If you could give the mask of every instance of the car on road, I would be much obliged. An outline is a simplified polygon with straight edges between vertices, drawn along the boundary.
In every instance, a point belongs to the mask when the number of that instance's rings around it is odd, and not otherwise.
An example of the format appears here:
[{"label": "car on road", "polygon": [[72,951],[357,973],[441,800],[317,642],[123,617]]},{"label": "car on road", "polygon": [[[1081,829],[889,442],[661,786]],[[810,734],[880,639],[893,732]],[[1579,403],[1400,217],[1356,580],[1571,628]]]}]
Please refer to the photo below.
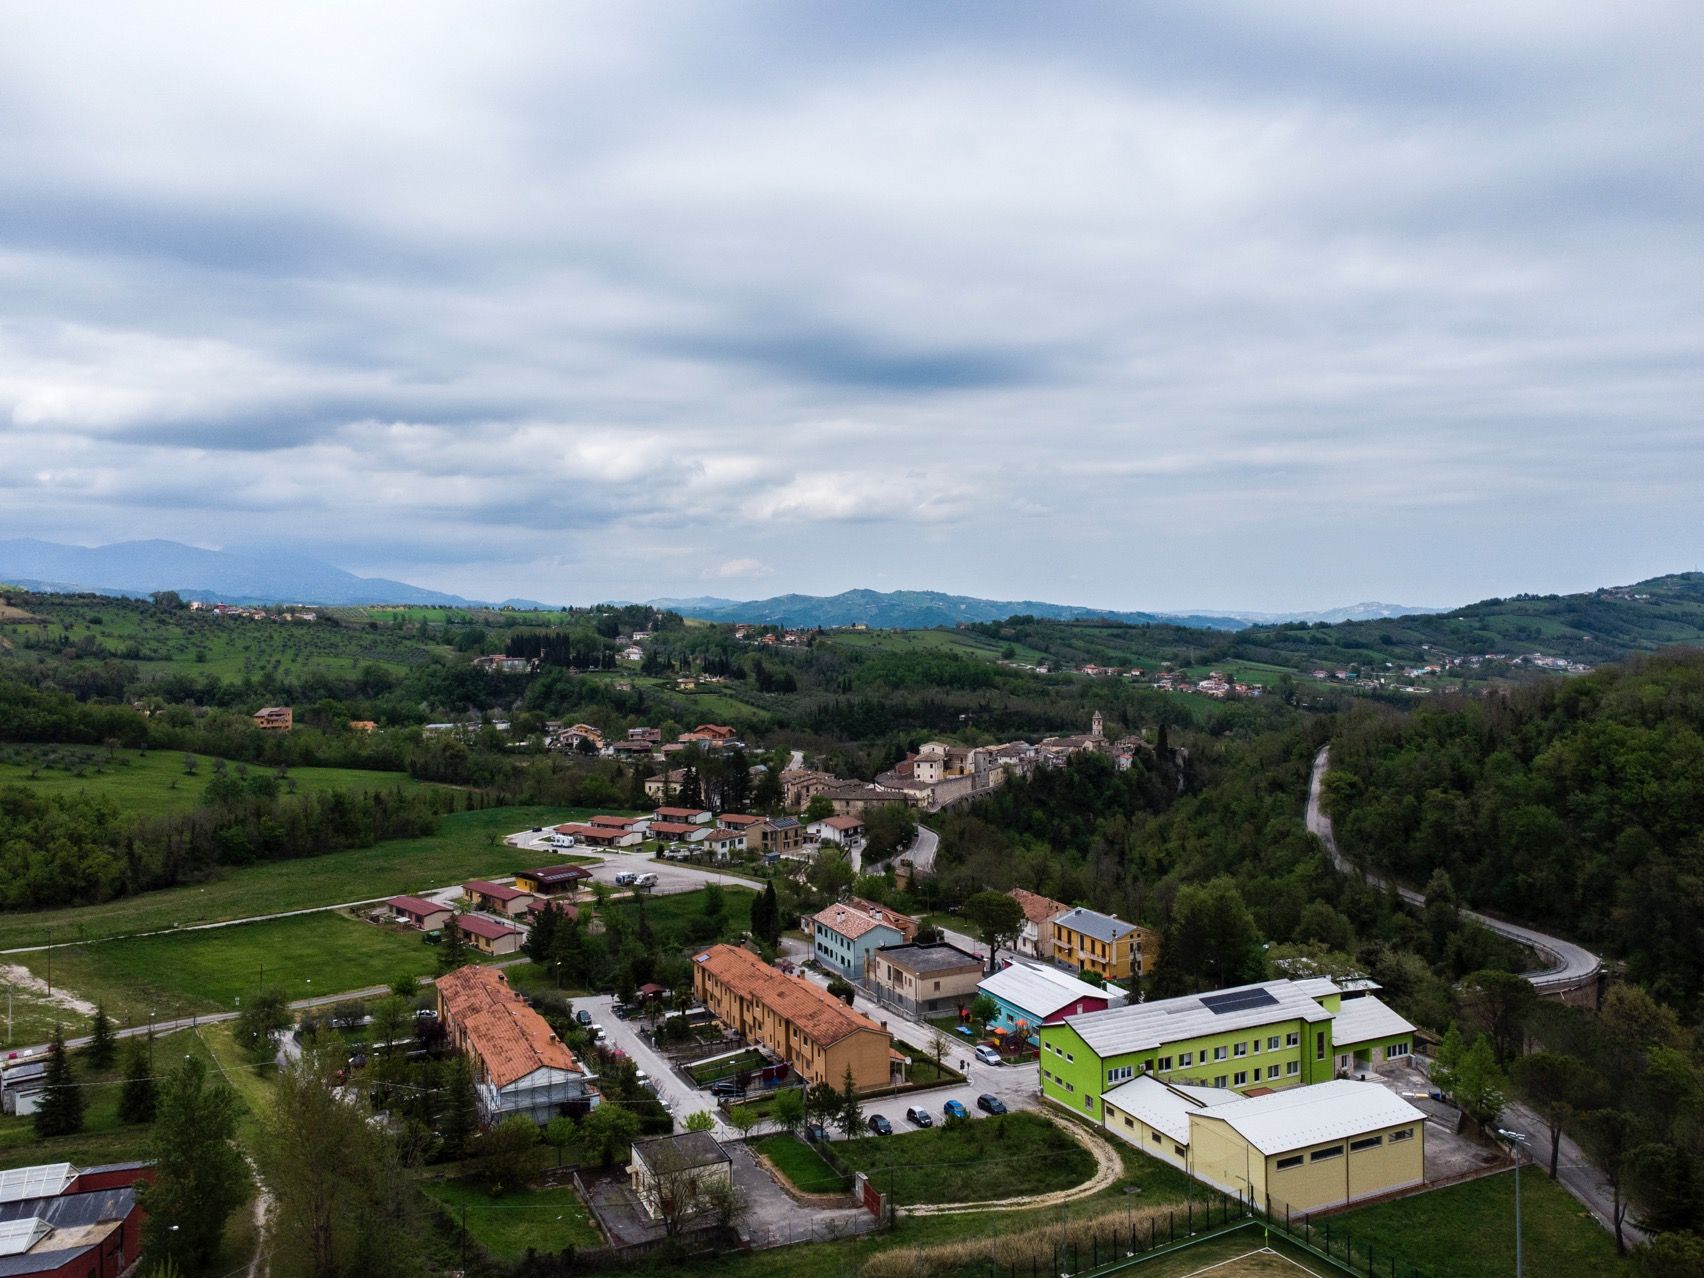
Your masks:
[{"label": "car on road", "polygon": [[593,1023],[588,1028],[591,1034],[594,1043],[602,1043],[607,1041],[607,1034],[603,1027],[597,1023]]},{"label": "car on road", "polygon": [[976,1104],[978,1108],[991,1115],[999,1115],[1007,1113],[1007,1107],[999,1097],[985,1093],[978,1096]]},{"label": "car on road", "polygon": [[906,1119],[918,1127],[924,1128],[933,1127],[933,1120],[931,1115],[927,1110],[917,1107],[909,1107],[905,1112]]},{"label": "car on road", "polygon": [[593,1024],[591,1014],[587,1011],[582,1009],[575,1013],[575,1020],[582,1026],[589,1026]]},{"label": "car on road", "polygon": [[623,871],[616,874],[613,881],[616,886],[630,886],[634,884],[638,876],[634,872],[628,871]]},{"label": "car on road", "polygon": [[954,1099],[949,1099],[943,1107],[943,1115],[949,1119],[962,1119],[968,1117],[968,1111],[961,1101]]},{"label": "car on road", "polygon": [[976,1046],[974,1053],[977,1060],[984,1064],[996,1066],[1002,1065],[1003,1061],[998,1051],[985,1044]]},{"label": "car on road", "polygon": [[869,1116],[868,1126],[871,1131],[878,1135],[891,1135],[893,1131],[892,1125],[886,1117],[879,1114]]},{"label": "car on road", "polygon": [[659,881],[658,877],[655,873],[646,872],[637,875],[633,881],[633,886],[640,887],[655,887]]}]

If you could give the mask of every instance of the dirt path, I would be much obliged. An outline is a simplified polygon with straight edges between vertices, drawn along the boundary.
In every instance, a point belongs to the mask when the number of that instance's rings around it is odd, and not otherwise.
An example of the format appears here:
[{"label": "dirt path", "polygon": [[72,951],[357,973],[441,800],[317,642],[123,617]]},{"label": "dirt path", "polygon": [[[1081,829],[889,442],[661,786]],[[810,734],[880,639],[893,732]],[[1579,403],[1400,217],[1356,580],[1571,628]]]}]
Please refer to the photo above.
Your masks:
[{"label": "dirt path", "polygon": [[97,1009],[94,1004],[61,987],[50,992],[47,983],[24,966],[17,964],[0,965],[0,983],[8,984],[41,1000],[51,1006],[55,1006],[87,1016],[93,1016]]},{"label": "dirt path", "polygon": [[897,1208],[897,1214],[923,1216],[958,1214],[994,1210],[1044,1208],[1084,1199],[1110,1187],[1123,1176],[1123,1165],[1118,1153],[1102,1139],[1076,1123],[1066,1122],[1053,1115],[1043,1113],[1044,1117],[1066,1132],[1094,1158],[1097,1170],[1090,1179],[1075,1187],[1043,1194],[970,1203],[930,1204]]}]

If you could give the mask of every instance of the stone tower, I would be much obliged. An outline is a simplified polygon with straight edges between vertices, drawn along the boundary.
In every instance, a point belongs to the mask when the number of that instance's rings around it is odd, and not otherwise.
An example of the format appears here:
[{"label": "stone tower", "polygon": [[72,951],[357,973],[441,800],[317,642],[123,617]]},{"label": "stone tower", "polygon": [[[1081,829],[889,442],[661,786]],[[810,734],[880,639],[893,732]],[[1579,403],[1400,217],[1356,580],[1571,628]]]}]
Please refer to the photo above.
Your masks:
[{"label": "stone tower", "polygon": [[1097,709],[1093,714],[1091,724],[1091,736],[1098,738],[1104,736],[1103,726],[1104,726],[1102,713]]}]

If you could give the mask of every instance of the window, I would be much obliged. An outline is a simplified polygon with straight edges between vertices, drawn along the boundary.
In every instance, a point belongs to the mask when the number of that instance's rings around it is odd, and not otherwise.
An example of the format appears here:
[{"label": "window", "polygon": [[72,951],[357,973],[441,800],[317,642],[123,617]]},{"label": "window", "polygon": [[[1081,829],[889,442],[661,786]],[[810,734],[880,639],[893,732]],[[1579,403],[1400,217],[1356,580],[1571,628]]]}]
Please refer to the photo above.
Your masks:
[{"label": "window", "polygon": [[1213,1060],[1218,1061],[1226,1059],[1227,1053],[1225,1046],[1218,1046],[1213,1049]]},{"label": "window", "polygon": [[1236,1071],[1234,1075],[1234,1086],[1240,1087],[1247,1085],[1248,1079],[1247,1071]]},{"label": "window", "polygon": [[1280,1066],[1276,1064],[1272,1064],[1266,1068],[1266,1077],[1269,1079],[1278,1079]]},{"label": "window", "polygon": [[1242,1057],[1248,1055],[1248,1045],[1243,1042],[1238,1042],[1233,1045],[1233,1055],[1237,1057]]},{"label": "window", "polygon": [[1157,1070],[1163,1072],[1170,1071],[1173,1067],[1173,1058],[1169,1056],[1159,1057],[1157,1064]]},{"label": "window", "polygon": [[1187,1157],[1187,1152],[1185,1147],[1174,1143],[1173,1148],[1174,1154],[1181,1159]]},{"label": "window", "polygon": [[1135,1125],[1133,1119],[1126,1114],[1123,1119],[1124,1124],[1127,1128],[1134,1129]]},{"label": "window", "polygon": [[1299,1073],[1299,1062],[1293,1061],[1288,1061],[1285,1066],[1285,1070],[1286,1076],[1293,1076]]},{"label": "window", "polygon": [[1267,1044],[1268,1050],[1275,1051],[1279,1049],[1281,1040],[1279,1036],[1274,1035],[1268,1038]]},{"label": "window", "polygon": [[1343,1155],[1344,1147],[1340,1144],[1312,1151],[1309,1157],[1310,1162],[1317,1162],[1329,1160]]},{"label": "window", "polygon": [[1068,1052],[1064,1053],[1068,1062],[1074,1063],[1074,1054]]},{"label": "window", "polygon": [[1382,1134],[1363,1138],[1351,1142],[1349,1147],[1351,1151],[1358,1151],[1378,1147],[1383,1144]]},{"label": "window", "polygon": [[1324,1031],[1316,1031],[1316,1060],[1324,1060],[1326,1057],[1326,1035]]},{"label": "window", "polygon": [[1109,1085],[1128,1080],[1133,1077],[1134,1069],[1130,1066],[1121,1066],[1107,1070],[1107,1081]]},{"label": "window", "polygon": [[1414,1128],[1408,1128],[1390,1132],[1389,1137],[1391,1142],[1395,1143],[1412,1139],[1414,1134]]},{"label": "window", "polygon": [[1387,1058],[1401,1056],[1405,1056],[1410,1054],[1410,1046],[1408,1042],[1404,1041],[1392,1045],[1388,1050],[1386,1054]]},{"label": "window", "polygon": [[1261,1039],[1257,1037],[1251,1043],[1252,1054],[1260,1054],[1262,1049]]},{"label": "window", "polygon": [[1074,1093],[1074,1084],[1066,1081],[1065,1086],[1067,1093]]},{"label": "window", "polygon": [[1286,1035],[1285,1041],[1285,1045],[1289,1047],[1294,1047],[1300,1045],[1300,1034],[1297,1032],[1291,1032]]},{"label": "window", "polygon": [[1162,1138],[1160,1132],[1150,1132],[1152,1143],[1158,1145],[1162,1143]]},{"label": "window", "polygon": [[1192,1066],[1194,1060],[1192,1051],[1184,1051],[1179,1054],[1178,1061],[1180,1068],[1187,1068]]},{"label": "window", "polygon": [[1083,1103],[1086,1111],[1092,1111],[1094,1106],[1094,1097],[1091,1095],[1085,1095],[1083,1099]]},{"label": "window", "polygon": [[1213,1086],[1224,1089],[1227,1085],[1227,1078],[1223,1075],[1215,1077]]},{"label": "window", "polygon": [[1300,1155],[1287,1157],[1278,1159],[1275,1165],[1277,1170],[1285,1170],[1302,1165],[1304,1158]]}]

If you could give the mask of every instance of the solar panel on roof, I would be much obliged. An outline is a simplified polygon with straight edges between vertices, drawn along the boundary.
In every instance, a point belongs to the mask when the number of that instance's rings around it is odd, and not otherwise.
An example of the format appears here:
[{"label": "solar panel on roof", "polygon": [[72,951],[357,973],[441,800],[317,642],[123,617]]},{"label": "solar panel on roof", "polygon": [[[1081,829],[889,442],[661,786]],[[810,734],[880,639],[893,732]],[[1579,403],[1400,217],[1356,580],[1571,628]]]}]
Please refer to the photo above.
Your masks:
[{"label": "solar panel on roof", "polygon": [[1259,1007],[1276,1005],[1279,1000],[1266,988],[1253,988],[1246,990],[1201,996],[1200,1003],[1216,1014],[1224,1014]]}]

